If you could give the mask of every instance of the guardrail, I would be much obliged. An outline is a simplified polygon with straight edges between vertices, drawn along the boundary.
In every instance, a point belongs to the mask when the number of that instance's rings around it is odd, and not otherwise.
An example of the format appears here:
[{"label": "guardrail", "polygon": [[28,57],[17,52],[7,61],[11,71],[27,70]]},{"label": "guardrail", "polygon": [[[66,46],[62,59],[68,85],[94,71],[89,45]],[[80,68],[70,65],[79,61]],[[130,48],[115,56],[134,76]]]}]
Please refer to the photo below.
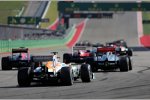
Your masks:
[{"label": "guardrail", "polygon": [[[1,31],[0,36],[0,40],[10,40],[8,39],[15,40],[22,39],[22,40],[26,39],[26,40],[28,39],[32,39],[30,38],[35,39],[44,39],[48,38],[47,39],[56,37],[64,35],[59,32],[59,35],[57,31],[54,31],[46,29],[33,28],[25,27],[12,26],[6,25],[0,25],[0,29]],[[27,36],[31,36],[29,37],[27,38]]]}]

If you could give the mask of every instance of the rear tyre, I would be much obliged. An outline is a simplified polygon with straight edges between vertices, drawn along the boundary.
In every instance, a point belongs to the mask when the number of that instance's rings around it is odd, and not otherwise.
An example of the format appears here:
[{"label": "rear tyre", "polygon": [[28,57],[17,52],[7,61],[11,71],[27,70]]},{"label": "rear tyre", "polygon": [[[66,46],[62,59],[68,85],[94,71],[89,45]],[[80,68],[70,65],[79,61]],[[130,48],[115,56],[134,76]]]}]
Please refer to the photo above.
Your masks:
[{"label": "rear tyre", "polygon": [[86,59],[86,63],[91,65],[91,68],[92,72],[97,72],[98,70],[98,69],[95,63],[94,64],[94,59],[96,56],[96,54],[95,53],[91,53],[90,55],[91,57]]},{"label": "rear tyre", "polygon": [[82,82],[91,82],[92,76],[92,74],[91,69],[89,64],[82,64],[81,67],[81,78]]},{"label": "rear tyre", "polygon": [[133,56],[133,52],[132,49],[128,48],[128,51],[127,52],[129,56]]},{"label": "rear tyre", "polygon": [[62,67],[61,69],[60,76],[60,80],[62,84],[63,85],[68,86],[73,85],[74,77],[73,76],[73,72],[71,68],[69,67]]},{"label": "rear tyre", "polygon": [[27,67],[23,67],[19,69],[18,72],[18,83],[20,87],[26,87],[30,86],[32,78],[31,73],[31,68]]},{"label": "rear tyre", "polygon": [[2,63],[2,70],[11,70],[12,68],[10,65],[9,57],[3,57],[2,60],[1,65]]},{"label": "rear tyre", "polygon": [[132,65],[133,67],[132,62],[132,61],[130,57],[129,58],[129,70],[132,70]]},{"label": "rear tyre", "polygon": [[91,67],[92,71],[93,72],[98,72],[98,69],[93,63]]},{"label": "rear tyre", "polygon": [[120,62],[119,63],[120,67],[120,71],[123,72],[127,72],[129,69],[129,61],[128,57],[120,57]]},{"label": "rear tyre", "polygon": [[73,55],[65,53],[63,56],[63,62],[67,64],[71,62],[71,56]]}]

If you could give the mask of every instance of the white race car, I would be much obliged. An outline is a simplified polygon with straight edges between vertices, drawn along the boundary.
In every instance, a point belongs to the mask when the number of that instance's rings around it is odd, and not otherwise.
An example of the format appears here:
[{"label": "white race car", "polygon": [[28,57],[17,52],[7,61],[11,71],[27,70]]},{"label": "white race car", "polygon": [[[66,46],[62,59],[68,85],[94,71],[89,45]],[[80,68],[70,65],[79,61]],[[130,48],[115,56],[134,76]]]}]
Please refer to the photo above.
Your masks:
[{"label": "white race car", "polygon": [[19,86],[29,86],[32,81],[48,82],[52,82],[54,81],[62,84],[63,85],[73,85],[73,84],[76,79],[81,78],[82,82],[91,82],[91,81],[93,74],[92,74],[90,65],[86,64],[78,65],[80,64],[67,64],[59,62],[56,55],[52,55],[48,56],[32,56],[31,61],[31,66],[27,67],[21,67],[18,71],[18,82]]}]

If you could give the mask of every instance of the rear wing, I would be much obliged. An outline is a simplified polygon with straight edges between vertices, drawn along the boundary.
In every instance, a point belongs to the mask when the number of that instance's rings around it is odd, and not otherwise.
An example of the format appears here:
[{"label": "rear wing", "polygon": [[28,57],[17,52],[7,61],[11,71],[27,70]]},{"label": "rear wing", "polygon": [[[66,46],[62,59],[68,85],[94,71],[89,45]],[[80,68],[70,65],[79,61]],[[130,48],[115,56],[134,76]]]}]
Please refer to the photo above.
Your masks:
[{"label": "rear wing", "polygon": [[40,62],[49,61],[53,61],[53,56],[51,55],[49,56],[32,56],[31,60],[34,62]]},{"label": "rear wing", "polygon": [[28,48],[18,48],[16,49],[12,49],[12,53],[28,53]]},{"label": "rear wing", "polygon": [[114,52],[115,50],[115,48],[113,47],[105,47],[101,48],[97,48],[97,52],[103,52],[101,53],[110,52]]}]

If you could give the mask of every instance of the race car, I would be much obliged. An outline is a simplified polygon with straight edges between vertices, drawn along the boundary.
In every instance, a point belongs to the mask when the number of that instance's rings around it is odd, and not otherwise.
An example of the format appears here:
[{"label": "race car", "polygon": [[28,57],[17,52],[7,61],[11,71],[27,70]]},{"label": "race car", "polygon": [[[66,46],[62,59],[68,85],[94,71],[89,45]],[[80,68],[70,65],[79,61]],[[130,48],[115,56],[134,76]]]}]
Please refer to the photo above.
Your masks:
[{"label": "race car", "polygon": [[116,48],[117,50],[118,48],[118,52],[121,54],[119,55],[125,55],[132,56],[133,54],[133,50],[127,46],[127,43],[122,39],[120,40],[119,40],[111,42],[107,42],[106,45],[107,46],[111,46]]},{"label": "race car", "polygon": [[13,68],[19,68],[21,66],[28,66],[28,65],[30,61],[30,55],[28,49],[29,48],[19,47],[21,48],[12,49],[12,55],[11,56],[3,57],[2,56],[1,64],[2,70],[11,70]]},{"label": "race car", "polygon": [[85,62],[87,58],[91,56],[91,53],[92,47],[82,46],[74,46],[72,49],[72,53],[67,53],[63,54],[63,62],[66,63],[74,62],[77,63],[84,63]]},{"label": "race car", "polygon": [[107,42],[106,45],[117,45],[115,46],[119,45],[117,46],[122,46],[127,48],[128,47],[126,41],[124,39],[120,39],[120,40],[113,41],[111,42]]},{"label": "race car", "polygon": [[73,85],[74,81],[78,79],[79,78],[81,78],[82,82],[91,82],[91,75],[90,66],[87,64],[77,65],[79,64],[67,64],[59,62],[59,61],[56,54],[52,55],[32,56],[31,59],[32,64],[30,66],[26,67],[21,67],[18,71],[18,82],[19,86],[23,87],[30,86],[31,82],[39,82],[46,83],[44,82],[50,83],[55,82],[59,83],[63,85]]},{"label": "race car", "polygon": [[132,63],[130,57],[131,56],[125,55],[120,55],[120,53],[118,53],[117,49],[114,47],[109,46],[105,46],[103,47],[98,47],[96,51],[94,51],[92,56],[88,58],[87,63],[89,63],[91,66],[93,72],[99,71],[98,70],[98,69],[105,70],[103,71],[108,70],[120,69],[120,71],[125,71],[132,70]]},{"label": "race car", "polygon": [[92,43],[90,41],[86,40],[82,41],[80,41],[75,44],[75,46],[92,46]]}]

